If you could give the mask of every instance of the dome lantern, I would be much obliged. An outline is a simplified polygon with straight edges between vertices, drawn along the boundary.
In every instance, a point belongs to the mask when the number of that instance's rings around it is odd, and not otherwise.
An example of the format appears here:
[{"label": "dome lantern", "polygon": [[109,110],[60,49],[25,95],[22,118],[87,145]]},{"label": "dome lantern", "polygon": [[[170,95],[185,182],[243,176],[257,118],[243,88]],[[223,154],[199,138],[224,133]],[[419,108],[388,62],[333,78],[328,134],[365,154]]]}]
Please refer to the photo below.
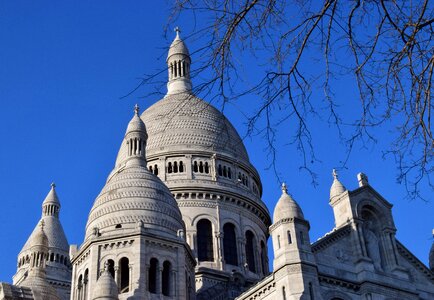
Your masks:
[{"label": "dome lantern", "polygon": [[175,27],[176,36],[169,49],[167,60],[168,72],[167,95],[187,92],[191,92],[192,86],[190,75],[190,70],[191,60],[188,48],[180,37],[180,31],[179,27]]}]

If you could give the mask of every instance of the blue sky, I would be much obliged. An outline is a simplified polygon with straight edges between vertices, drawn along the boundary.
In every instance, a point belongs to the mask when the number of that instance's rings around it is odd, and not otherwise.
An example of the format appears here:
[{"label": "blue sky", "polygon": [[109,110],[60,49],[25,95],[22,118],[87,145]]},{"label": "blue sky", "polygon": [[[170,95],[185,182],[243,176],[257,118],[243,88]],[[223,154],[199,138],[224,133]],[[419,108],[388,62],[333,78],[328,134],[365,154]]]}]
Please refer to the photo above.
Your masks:
[{"label": "blue sky", "polygon": [[[147,96],[157,88],[150,85],[123,99],[137,84],[140,76],[164,69],[167,48],[173,38],[172,31],[165,38],[164,29],[169,13],[164,1],[1,1],[0,6],[0,141],[0,200],[2,204],[0,262],[0,280],[9,282],[16,269],[16,257],[40,217],[42,202],[49,190],[51,181],[55,181],[62,206],[60,217],[70,244],[79,244],[83,241],[85,225],[88,213],[114,164],[116,155],[136,101],[144,109],[159,100],[161,96]],[[365,147],[357,146],[351,156],[346,169],[340,170],[340,179],[348,189],[355,189],[357,185],[356,173],[363,171],[368,175],[371,185],[393,205],[397,236],[421,261],[427,264],[429,249],[432,243],[433,213],[433,201],[407,200],[405,189],[396,182],[396,164],[389,158],[383,159],[381,150],[387,147],[389,129],[378,129],[379,143]],[[334,223],[332,210],[328,203],[330,185],[332,181],[331,172],[345,158],[345,149],[333,130],[319,120],[311,124],[318,161],[312,166],[318,175],[318,187],[313,187],[307,173],[299,170],[301,154],[283,138],[294,124],[283,124],[277,143],[279,150],[277,158],[279,177],[287,182],[289,190],[302,207],[304,214],[311,224],[310,241],[314,241],[332,229]],[[271,212],[280,194],[279,181],[269,167],[270,161],[265,150],[265,143],[260,134],[244,139],[251,161],[260,173],[264,188],[263,198]],[[253,95],[225,107],[225,113],[243,137],[246,130],[244,117],[249,110],[249,104],[257,100]],[[341,109],[354,114],[351,102],[355,97],[354,84],[349,79],[337,83],[336,97],[346,100]],[[179,25],[187,36],[195,30],[195,24],[188,18],[180,17]],[[191,52],[200,47],[200,40],[186,41]]]}]

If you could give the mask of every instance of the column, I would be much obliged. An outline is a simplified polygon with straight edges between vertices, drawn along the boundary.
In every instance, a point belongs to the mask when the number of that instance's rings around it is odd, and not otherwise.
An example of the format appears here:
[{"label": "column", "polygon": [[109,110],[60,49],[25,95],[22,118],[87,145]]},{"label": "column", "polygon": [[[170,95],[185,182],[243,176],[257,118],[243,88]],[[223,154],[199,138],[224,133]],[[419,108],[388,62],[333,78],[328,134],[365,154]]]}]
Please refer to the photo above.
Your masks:
[{"label": "column", "polygon": [[133,269],[133,265],[131,264],[128,265],[129,269],[129,284],[128,282],[129,286],[128,291],[132,291],[133,290],[132,285],[133,280],[131,279],[133,279],[133,275],[132,271]]}]

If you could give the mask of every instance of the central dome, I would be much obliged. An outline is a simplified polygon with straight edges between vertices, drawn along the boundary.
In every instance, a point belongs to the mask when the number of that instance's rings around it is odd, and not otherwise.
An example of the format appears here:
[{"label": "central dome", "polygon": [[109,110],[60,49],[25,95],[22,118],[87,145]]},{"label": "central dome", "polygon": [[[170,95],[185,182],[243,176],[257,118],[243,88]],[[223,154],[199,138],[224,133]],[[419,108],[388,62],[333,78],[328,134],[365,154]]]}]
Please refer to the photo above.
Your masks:
[{"label": "central dome", "polygon": [[150,107],[141,115],[142,120],[145,122],[149,136],[147,144],[147,156],[151,157],[155,154],[159,154],[168,150],[172,151],[199,150],[227,155],[248,162],[249,160],[245,147],[240,137],[233,126],[221,112],[211,105],[203,100],[189,93],[181,93],[167,96]]}]

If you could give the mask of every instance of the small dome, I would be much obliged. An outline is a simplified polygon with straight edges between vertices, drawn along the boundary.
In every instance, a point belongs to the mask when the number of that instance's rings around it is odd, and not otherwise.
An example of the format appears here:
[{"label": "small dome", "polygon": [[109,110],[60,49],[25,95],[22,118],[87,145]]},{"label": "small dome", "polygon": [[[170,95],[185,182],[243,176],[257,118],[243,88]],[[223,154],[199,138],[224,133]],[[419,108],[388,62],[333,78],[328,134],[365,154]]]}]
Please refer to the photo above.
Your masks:
[{"label": "small dome", "polygon": [[179,33],[180,32],[179,28],[176,28],[176,36],[171,45],[168,52],[167,61],[173,55],[178,54],[188,56],[190,56],[189,50],[183,40],[180,38]]},{"label": "small dome", "polygon": [[335,197],[336,197],[340,195],[346,191],[346,189],[343,185],[338,179],[338,175],[336,171],[337,170],[333,170],[333,175],[334,179],[332,185],[330,189],[330,200],[331,200]]},{"label": "small dome", "polygon": [[30,248],[36,246],[40,246],[48,248],[49,243],[48,238],[44,231],[44,222],[42,219],[41,221],[38,227],[39,227],[35,234],[31,236],[30,244]]},{"label": "small dome", "polygon": [[126,134],[134,132],[145,133],[146,135],[146,127],[143,121],[140,119],[139,114],[139,108],[137,104],[136,104],[134,109],[135,113],[133,117],[129,123],[127,127]]},{"label": "small dome", "polygon": [[93,290],[92,300],[103,299],[103,300],[107,300],[111,299],[116,300],[118,299],[118,289],[116,283],[111,275],[107,269],[108,268],[105,268],[98,279],[95,287]]},{"label": "small dome", "polygon": [[303,213],[301,209],[295,200],[288,194],[286,185],[284,182],[282,185],[282,194],[275,207],[274,212],[273,219],[273,223],[276,223],[281,220],[287,218],[293,218],[304,219]]},{"label": "small dome", "polygon": [[156,234],[170,236],[172,237],[177,236],[178,230],[183,229],[183,223],[181,214],[176,201],[165,184],[155,175],[150,172],[145,166],[137,165],[128,165],[123,169],[113,174],[109,179],[99,195],[96,199],[89,215],[86,227],[86,240],[92,236],[94,228],[98,228],[101,234],[119,234],[121,229],[124,234],[126,230],[136,230],[136,224],[142,221],[146,229],[152,231]]},{"label": "small dome", "polygon": [[[178,205],[168,188],[158,177],[148,170],[146,166],[145,151],[140,151],[139,155],[128,154],[126,146],[130,133],[128,129],[120,150],[124,155],[120,161],[118,156],[115,168],[111,173],[104,187],[95,201],[89,215],[86,227],[86,240],[90,238],[97,232],[104,235],[115,235],[137,229],[137,223],[143,223],[144,227],[155,234],[170,237],[177,237],[179,230],[184,229],[184,225]],[[128,127],[137,128],[141,127],[143,123],[138,115],[138,109],[136,105],[135,114]],[[138,128],[142,135],[147,133]],[[139,143],[146,141],[147,135]],[[134,147],[134,151],[140,149]],[[125,160],[128,163],[122,164]]]},{"label": "small dome", "polygon": [[49,204],[53,204],[59,206],[60,208],[60,202],[55,189],[56,186],[53,182],[51,185],[51,189],[44,200],[42,205],[44,206]]}]

